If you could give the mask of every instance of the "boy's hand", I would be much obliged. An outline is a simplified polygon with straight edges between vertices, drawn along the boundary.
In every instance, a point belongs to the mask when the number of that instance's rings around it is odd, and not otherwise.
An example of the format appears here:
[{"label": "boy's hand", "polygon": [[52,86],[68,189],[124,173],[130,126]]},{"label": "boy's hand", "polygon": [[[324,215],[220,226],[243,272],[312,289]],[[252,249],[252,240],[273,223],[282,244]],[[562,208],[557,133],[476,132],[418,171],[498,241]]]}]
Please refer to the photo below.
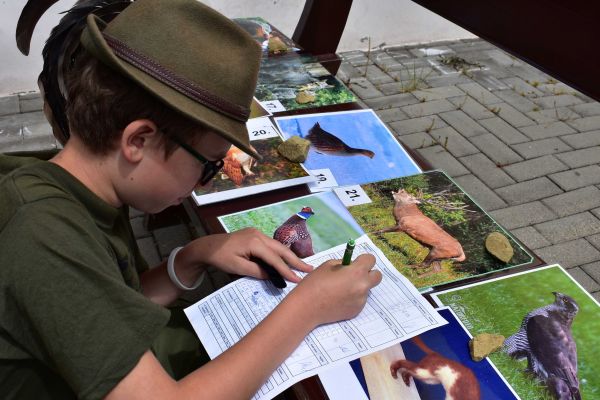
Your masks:
[{"label": "boy's hand", "polygon": [[289,267],[308,273],[313,269],[311,265],[305,263],[300,259],[288,248],[276,240],[268,237],[256,229],[252,228],[246,228],[229,234],[219,234],[209,235],[196,240],[188,246],[194,246],[195,259],[207,264],[212,265],[228,273],[249,276],[264,279],[268,278],[266,272],[250,259],[259,258],[277,270],[283,278],[291,282],[298,283],[301,279]]},{"label": "boy's hand", "polygon": [[364,308],[370,289],[379,284],[382,279],[381,272],[372,269],[375,262],[374,256],[365,253],[356,258],[354,262],[347,266],[342,266],[340,260],[331,260],[324,263],[304,278],[294,291],[287,297],[304,297],[300,301],[306,304],[310,304],[311,311],[310,315],[314,322],[315,326],[326,323],[349,319],[357,315]]}]

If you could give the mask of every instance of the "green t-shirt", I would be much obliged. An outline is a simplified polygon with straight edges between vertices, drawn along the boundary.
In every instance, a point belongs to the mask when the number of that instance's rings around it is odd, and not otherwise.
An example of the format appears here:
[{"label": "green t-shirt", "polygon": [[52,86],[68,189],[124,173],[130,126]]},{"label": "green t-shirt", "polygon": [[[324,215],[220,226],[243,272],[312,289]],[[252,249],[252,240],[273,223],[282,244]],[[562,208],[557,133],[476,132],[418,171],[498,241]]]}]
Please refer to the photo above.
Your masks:
[{"label": "green t-shirt", "polygon": [[0,398],[65,399],[75,397],[86,399],[102,398],[135,367],[142,354],[147,351],[168,321],[169,311],[153,303],[141,293],[138,273],[147,268],[139,252],[129,224],[127,207],[115,208],[104,202],[71,175],[55,164],[30,158],[0,157]]}]

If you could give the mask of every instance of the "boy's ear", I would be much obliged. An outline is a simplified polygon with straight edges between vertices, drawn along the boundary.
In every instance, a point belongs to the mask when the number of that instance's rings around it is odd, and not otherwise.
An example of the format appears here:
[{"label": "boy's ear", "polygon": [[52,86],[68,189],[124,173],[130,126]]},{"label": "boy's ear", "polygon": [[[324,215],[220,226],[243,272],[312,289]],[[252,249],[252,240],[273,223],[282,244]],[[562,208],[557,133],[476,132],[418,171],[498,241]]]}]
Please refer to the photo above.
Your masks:
[{"label": "boy's ear", "polygon": [[131,122],[124,128],[120,142],[120,150],[124,157],[129,161],[135,163],[139,162],[143,157],[144,151],[148,151],[151,147],[156,146],[158,142],[158,137],[160,133],[156,125],[153,121],[146,119],[140,119]]}]

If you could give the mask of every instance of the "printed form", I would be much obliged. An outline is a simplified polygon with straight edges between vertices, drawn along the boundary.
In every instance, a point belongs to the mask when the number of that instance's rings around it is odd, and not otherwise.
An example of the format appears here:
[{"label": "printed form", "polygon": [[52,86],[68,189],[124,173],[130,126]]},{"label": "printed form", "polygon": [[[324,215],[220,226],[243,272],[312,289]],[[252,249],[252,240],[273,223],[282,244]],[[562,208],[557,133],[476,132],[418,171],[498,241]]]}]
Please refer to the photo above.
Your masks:
[{"label": "printed form", "polygon": [[[353,319],[319,326],[310,333],[293,353],[276,370],[254,396],[253,400],[270,399],[295,383],[331,367],[383,349],[446,323],[410,282],[398,272],[377,247],[365,235],[357,240],[353,258],[364,253],[373,254],[376,258],[375,268],[381,271],[383,278],[381,283],[372,289],[364,309]],[[285,289],[277,289],[270,282],[246,277],[233,282],[184,310],[187,316],[209,355],[213,359],[237,342],[275,308],[280,301],[296,286],[289,282]],[[330,259],[342,259],[345,244],[303,259],[315,267]]]}]

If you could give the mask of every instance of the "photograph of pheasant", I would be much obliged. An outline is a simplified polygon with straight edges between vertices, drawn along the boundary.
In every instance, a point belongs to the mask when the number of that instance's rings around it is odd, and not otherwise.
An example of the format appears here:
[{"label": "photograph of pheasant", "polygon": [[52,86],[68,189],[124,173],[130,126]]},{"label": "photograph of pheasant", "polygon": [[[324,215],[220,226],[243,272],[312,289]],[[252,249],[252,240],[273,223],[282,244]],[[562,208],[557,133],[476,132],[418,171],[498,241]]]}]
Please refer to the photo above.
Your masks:
[{"label": "photograph of pheasant", "polygon": [[303,207],[300,211],[290,217],[277,228],[273,234],[273,238],[290,248],[298,257],[303,258],[314,255],[311,235],[306,222],[314,213],[311,207]]},{"label": "photograph of pheasant", "polygon": [[386,126],[372,110],[356,110],[352,111],[276,117],[275,121],[284,139],[296,136],[306,139],[311,143],[307,159],[303,164],[309,171],[322,170],[329,170],[339,186],[357,185],[420,173],[420,169]]},{"label": "photograph of pheasant", "polygon": [[347,242],[350,239],[356,239],[364,233],[337,197],[333,192],[323,192],[261,207],[247,210],[219,217],[219,221],[227,232],[231,232],[248,227],[253,227],[274,238],[287,246],[299,256],[303,258]]},{"label": "photograph of pheasant", "polygon": [[502,349],[488,356],[522,400],[571,400],[600,398],[600,359],[597,354],[600,347],[600,304],[561,267],[555,264],[525,272],[444,291],[431,295],[437,304],[451,307],[473,336],[483,333],[494,333],[502,335],[506,338]]}]

